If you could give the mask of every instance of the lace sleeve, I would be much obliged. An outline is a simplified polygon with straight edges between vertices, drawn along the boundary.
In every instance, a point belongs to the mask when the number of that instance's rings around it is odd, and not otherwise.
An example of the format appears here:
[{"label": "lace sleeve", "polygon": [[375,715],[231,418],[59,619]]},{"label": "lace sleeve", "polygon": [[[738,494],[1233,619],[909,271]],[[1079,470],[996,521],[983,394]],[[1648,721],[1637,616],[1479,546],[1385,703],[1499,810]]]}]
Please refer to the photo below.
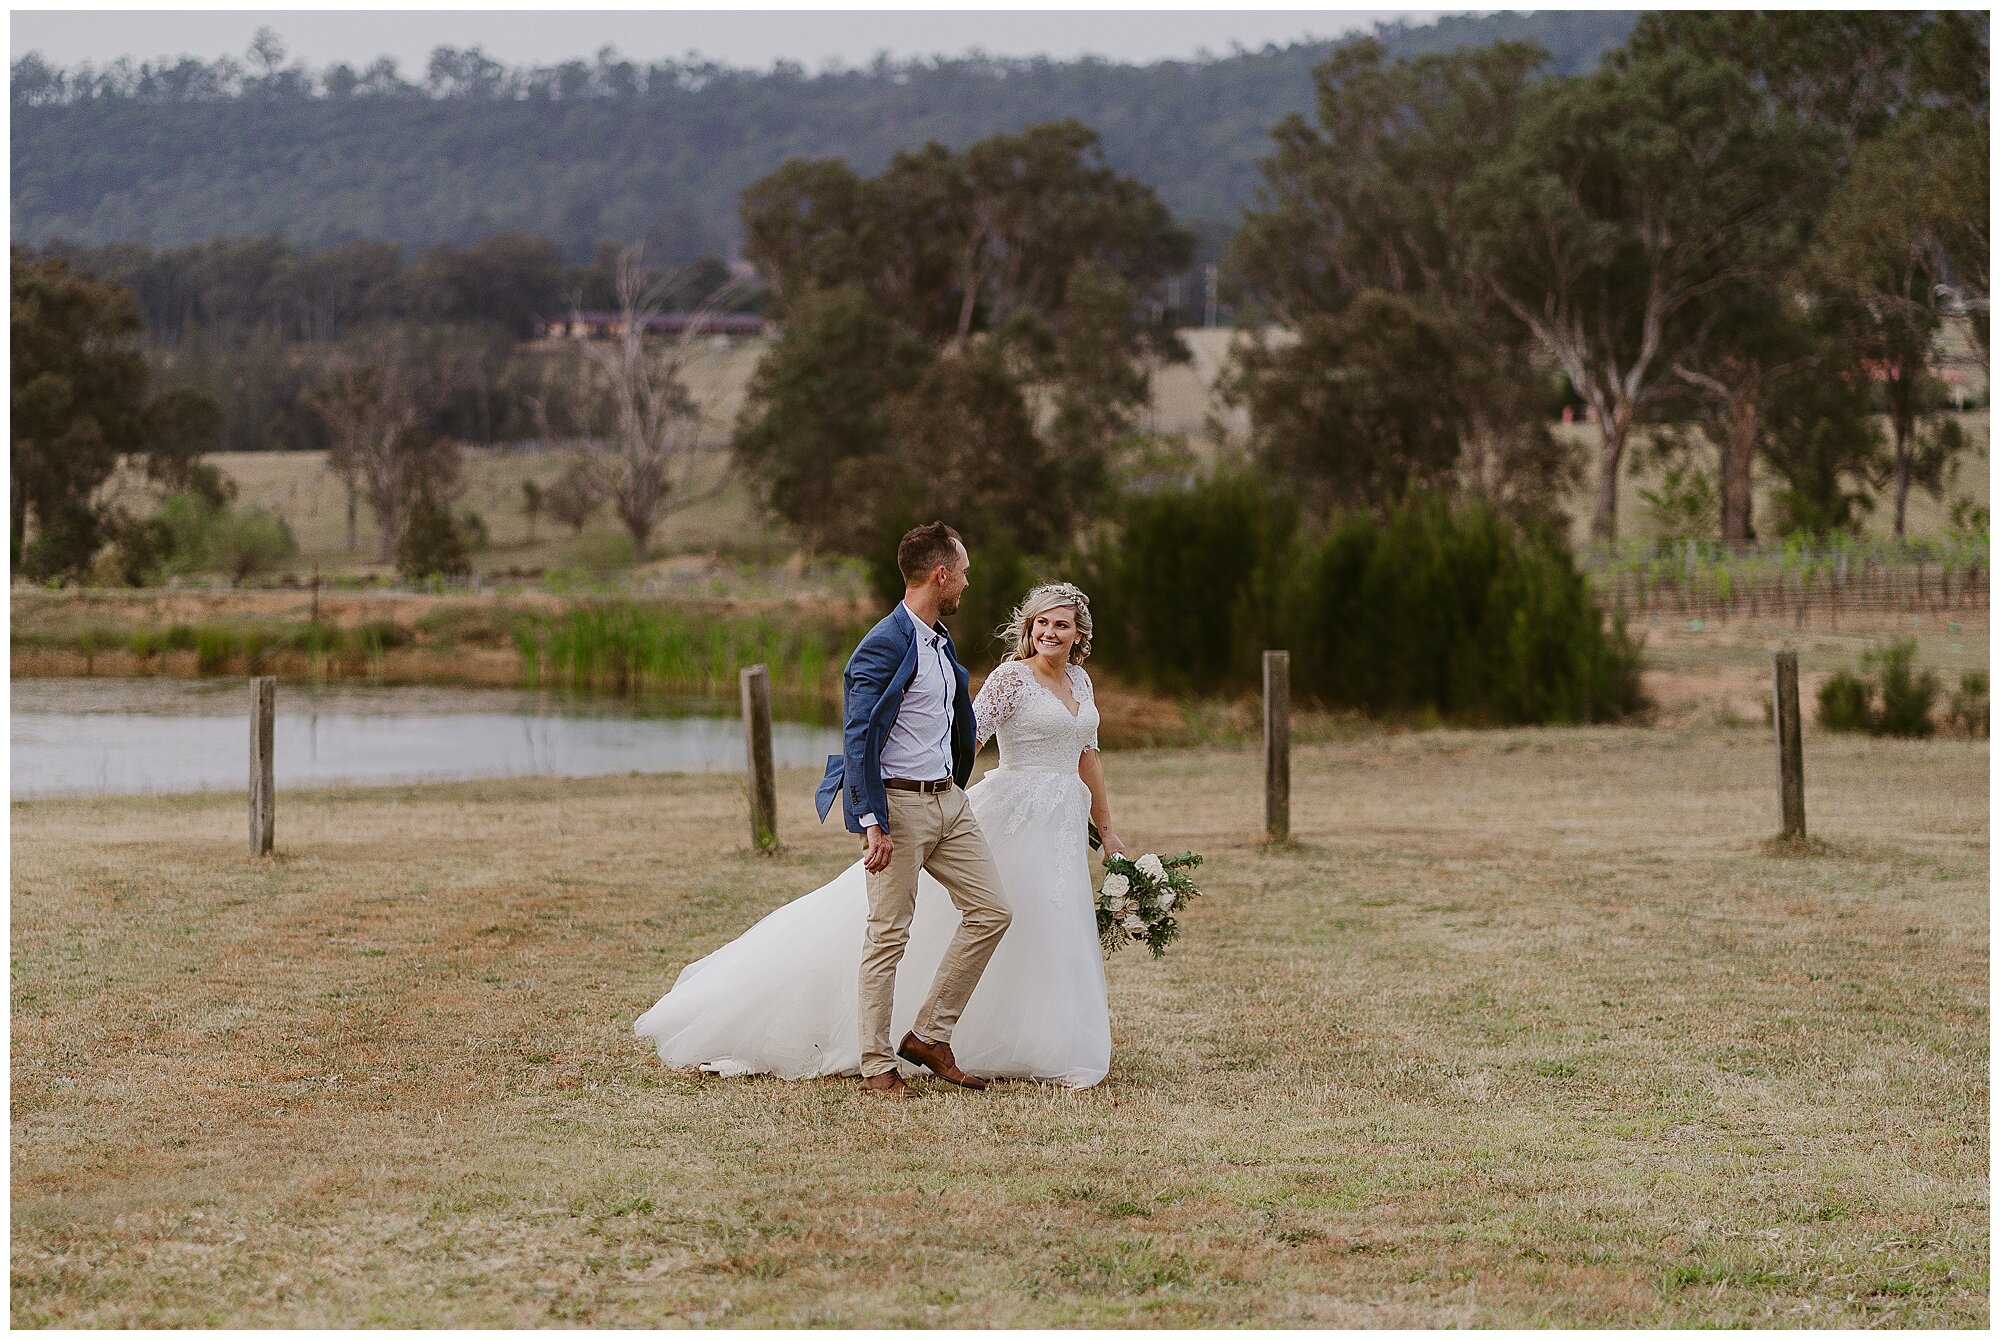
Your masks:
[{"label": "lace sleeve", "polygon": [[1023,689],[1018,662],[1003,662],[987,675],[973,705],[976,730],[976,752],[990,740],[1018,706]]},{"label": "lace sleeve", "polygon": [[1073,693],[1081,709],[1087,705],[1093,708],[1092,723],[1086,740],[1082,747],[1085,750],[1099,750],[1098,727],[1100,720],[1094,710],[1094,687],[1087,672],[1077,665],[1069,665],[1067,669]]}]

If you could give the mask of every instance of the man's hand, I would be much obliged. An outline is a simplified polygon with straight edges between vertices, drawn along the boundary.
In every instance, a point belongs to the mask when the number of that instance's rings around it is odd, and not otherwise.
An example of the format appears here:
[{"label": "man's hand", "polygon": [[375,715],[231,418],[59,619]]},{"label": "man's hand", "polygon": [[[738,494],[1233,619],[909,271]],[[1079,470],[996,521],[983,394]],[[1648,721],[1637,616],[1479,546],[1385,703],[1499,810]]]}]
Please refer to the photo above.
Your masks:
[{"label": "man's hand", "polygon": [[867,827],[865,838],[864,869],[870,873],[878,873],[887,867],[893,855],[893,841],[889,833],[879,825]]}]

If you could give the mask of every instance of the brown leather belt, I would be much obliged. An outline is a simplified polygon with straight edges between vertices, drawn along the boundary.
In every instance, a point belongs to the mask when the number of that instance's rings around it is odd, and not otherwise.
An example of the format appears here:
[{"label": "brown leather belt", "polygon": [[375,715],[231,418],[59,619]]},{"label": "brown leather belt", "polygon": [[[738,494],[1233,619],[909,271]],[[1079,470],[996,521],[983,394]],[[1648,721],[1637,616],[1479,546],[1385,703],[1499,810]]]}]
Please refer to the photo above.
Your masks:
[{"label": "brown leather belt", "polygon": [[928,794],[942,793],[950,789],[953,784],[952,779],[948,778],[932,781],[921,781],[898,778],[886,778],[884,782],[885,787]]}]

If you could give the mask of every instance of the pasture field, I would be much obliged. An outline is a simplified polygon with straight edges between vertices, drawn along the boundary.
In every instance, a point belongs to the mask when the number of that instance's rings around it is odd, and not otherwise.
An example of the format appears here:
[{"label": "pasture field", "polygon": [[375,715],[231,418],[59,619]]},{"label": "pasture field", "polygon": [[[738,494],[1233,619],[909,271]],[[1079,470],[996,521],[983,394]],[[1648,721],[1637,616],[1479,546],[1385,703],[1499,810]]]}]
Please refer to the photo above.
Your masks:
[{"label": "pasture field", "polygon": [[851,838],[810,822],[808,775],[781,777],[783,854],[753,856],[738,784],[710,776],[515,781],[281,794],[276,859],[247,859],[241,795],[27,801],[12,805],[12,1322],[25,1326],[1001,1325],[1006,1326],[1984,1326],[1988,1324],[1988,744],[1806,736],[1810,847],[1778,848],[1768,732],[1700,720],[1665,728],[1355,734],[1297,749],[1293,848],[1263,848],[1256,749],[1114,751],[1106,757],[1122,831],[1143,849],[1204,851],[1206,892],[1165,961],[1121,953],[1109,965],[1116,1053],[1106,1082],[1078,1094],[1012,1084],[978,1095],[932,1085],[908,1108],[883,1108],[844,1081],[715,1080],[663,1069],[628,1029],[682,967],[855,858]]},{"label": "pasture field", "polygon": [[[797,549],[788,527],[765,514],[745,481],[731,472],[726,445],[767,339],[744,339],[697,360],[689,374],[690,389],[705,415],[701,454],[693,478],[702,500],[668,517],[655,537],[653,575],[684,579],[687,559],[715,556],[765,565],[782,562]],[[267,508],[287,520],[301,547],[290,567],[301,574],[318,562],[324,571],[377,571],[378,533],[364,505],[360,510],[356,548],[346,546],[345,490],[325,469],[323,452],[266,452],[221,454],[215,461],[238,483],[241,501]],[[463,494],[455,506],[479,512],[489,529],[490,545],[474,557],[474,566],[485,572],[570,567],[578,561],[578,536],[544,517],[532,525],[521,510],[521,484],[529,479],[546,488],[567,464],[560,450],[468,449]],[[1187,363],[1157,366],[1148,374],[1152,398],[1137,420],[1144,430],[1185,437],[1198,457],[1210,459],[1224,439],[1240,440],[1250,427],[1242,410],[1226,405],[1214,390],[1237,336],[1227,329],[1183,331],[1192,358]],[[1907,531],[1914,538],[1944,535],[1952,501],[1963,497],[1986,506],[1990,490],[1990,415],[1981,410],[1959,416],[1972,444],[1943,500],[1912,490]],[[1642,492],[1658,484],[1663,470],[1646,452],[1650,433],[1641,429],[1628,449],[1619,505],[1619,534],[1626,539],[1651,539]],[[1586,545],[1595,490],[1597,431],[1578,422],[1555,430],[1577,446],[1584,471],[1566,505],[1574,544]],[[1891,534],[1891,501],[1885,494],[1863,528],[1869,537]],[[1757,517],[1768,520],[1777,481],[1762,475],[1757,482]],[[142,483],[131,477],[120,486],[141,493]],[[608,514],[601,512],[592,527],[609,529]],[[1709,468],[1706,455],[1692,464]]]}]

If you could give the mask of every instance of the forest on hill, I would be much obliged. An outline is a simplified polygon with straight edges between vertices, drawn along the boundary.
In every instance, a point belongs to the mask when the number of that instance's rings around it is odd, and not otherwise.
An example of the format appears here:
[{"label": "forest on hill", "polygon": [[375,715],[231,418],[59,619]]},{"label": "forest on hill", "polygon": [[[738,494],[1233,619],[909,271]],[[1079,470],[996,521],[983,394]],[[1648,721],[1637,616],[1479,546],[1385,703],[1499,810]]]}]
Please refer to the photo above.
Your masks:
[{"label": "forest on hill", "polygon": [[[1257,160],[1270,151],[1270,129],[1288,114],[1311,112],[1312,73],[1340,44],[1306,43],[1146,65],[961,56],[810,73],[792,64],[757,73],[694,59],[640,65],[605,49],[596,60],[530,68],[503,67],[476,49],[437,48],[423,74],[406,77],[386,57],[363,70],[288,63],[280,36],[269,36],[238,61],[119,62],[59,70],[31,52],[11,65],[13,238],[96,247],[125,240],[160,246],[275,233],[309,249],[374,238],[414,249],[517,230],[549,239],[580,263],[601,239],[644,240],[667,262],[738,251],[738,194],[792,158],[842,158],[863,174],[880,170],[896,151],[934,140],[956,150],[984,137],[1069,117],[1097,129],[1110,166],[1148,184],[1213,257],[1257,196]],[[1585,73],[1625,38],[1637,16],[1629,12],[1544,12],[1385,25],[1376,34],[1395,58],[1529,40],[1551,53],[1548,74]]]}]

